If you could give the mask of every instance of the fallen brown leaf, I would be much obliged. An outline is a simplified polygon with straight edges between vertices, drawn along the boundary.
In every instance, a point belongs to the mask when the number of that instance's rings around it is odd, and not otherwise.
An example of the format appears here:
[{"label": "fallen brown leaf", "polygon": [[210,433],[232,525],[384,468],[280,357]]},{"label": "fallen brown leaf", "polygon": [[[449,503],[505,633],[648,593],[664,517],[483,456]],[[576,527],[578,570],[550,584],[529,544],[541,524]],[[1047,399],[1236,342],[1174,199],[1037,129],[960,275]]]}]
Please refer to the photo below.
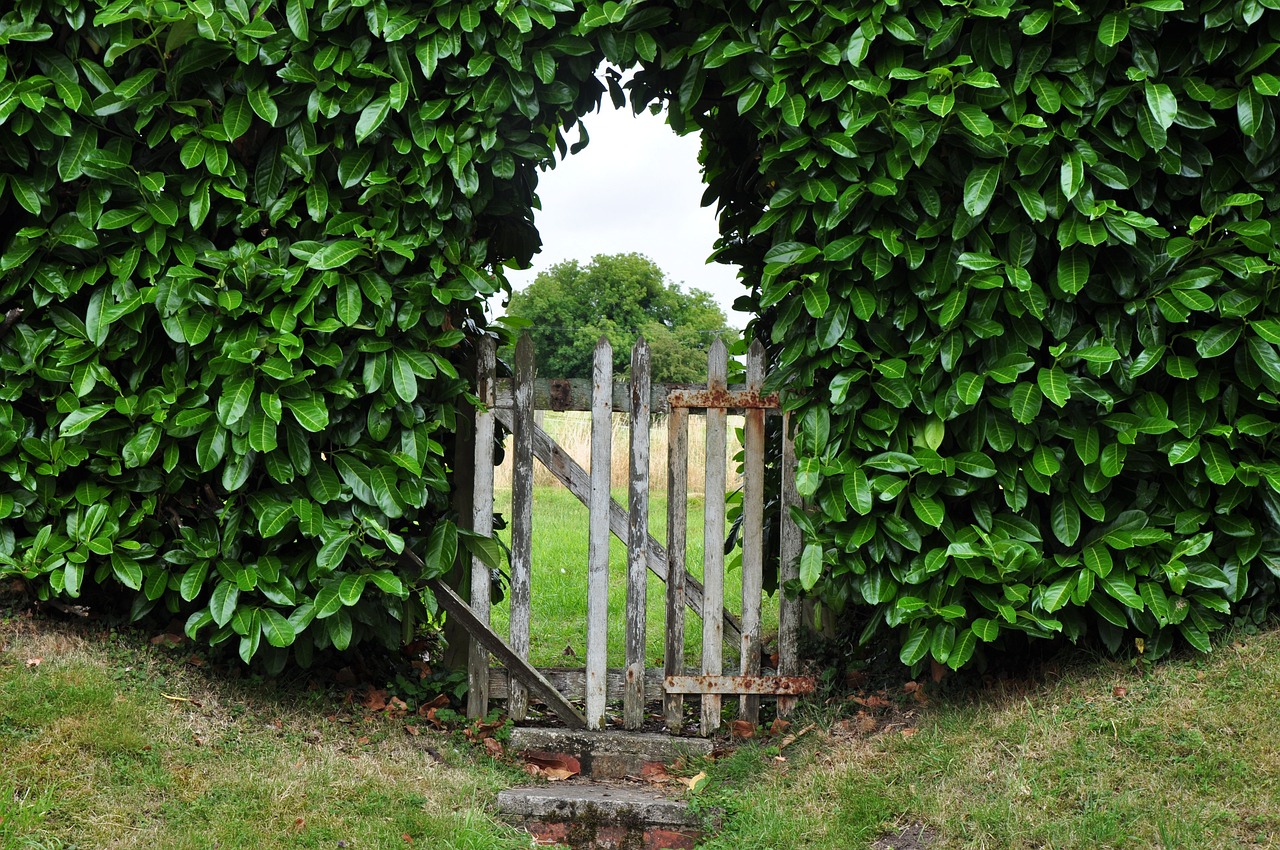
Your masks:
[{"label": "fallen brown leaf", "polygon": [[1124,698],[1127,694],[1127,688],[1123,686],[1116,686],[1113,690],[1113,696],[1116,698]]},{"label": "fallen brown leaf", "polygon": [[416,736],[420,735],[420,731],[418,727],[410,724],[406,724],[404,728],[406,732],[412,736]]},{"label": "fallen brown leaf", "polygon": [[357,744],[361,746],[365,746],[370,743],[370,739],[366,736],[360,736],[357,740]]},{"label": "fallen brown leaf", "polygon": [[502,743],[493,737],[486,737],[482,739],[486,750],[492,757],[497,758],[502,756],[504,751]]},{"label": "fallen brown leaf", "polygon": [[663,763],[659,762],[646,762],[642,765],[641,772],[641,779],[655,784],[663,784],[671,781],[673,778]]},{"label": "fallen brown leaf", "polygon": [[575,772],[563,769],[553,768],[546,768],[542,769],[542,775],[550,781],[560,781],[568,779],[575,775]]},{"label": "fallen brown leaf", "polygon": [[26,660],[26,668],[32,668],[37,667],[41,665],[43,660],[41,657],[33,657]]},{"label": "fallen brown leaf", "polygon": [[736,738],[747,739],[754,737],[756,729],[754,724],[746,720],[734,720],[729,724],[731,735]]},{"label": "fallen brown leaf", "polygon": [[680,782],[686,785],[692,791],[696,791],[706,783],[707,779],[707,774],[703,771],[692,777],[684,778],[680,778]]},{"label": "fallen brown leaf", "polygon": [[383,710],[387,705],[387,693],[385,689],[376,689],[370,686],[364,698],[361,703],[363,707],[372,711],[376,711]]},{"label": "fallen brown leaf", "polygon": [[791,722],[782,718],[775,718],[770,727],[770,736],[776,736],[784,733],[792,726]]},{"label": "fallen brown leaf", "polygon": [[301,832],[305,826],[305,821],[303,817],[296,817],[293,826],[293,830],[296,832]]},{"label": "fallen brown leaf", "polygon": [[[528,764],[534,765],[541,769],[549,779],[563,779],[581,773],[580,760],[568,754],[540,751],[526,751],[520,754]],[[563,775],[552,776],[552,772]]]}]

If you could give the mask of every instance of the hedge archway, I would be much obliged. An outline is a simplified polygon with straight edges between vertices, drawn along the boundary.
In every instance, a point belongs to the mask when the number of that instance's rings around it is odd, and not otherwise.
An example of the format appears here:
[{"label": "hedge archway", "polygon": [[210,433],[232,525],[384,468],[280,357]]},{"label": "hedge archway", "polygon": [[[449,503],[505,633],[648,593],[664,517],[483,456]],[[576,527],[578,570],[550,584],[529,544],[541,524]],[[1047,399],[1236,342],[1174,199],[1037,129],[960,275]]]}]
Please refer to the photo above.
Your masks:
[{"label": "hedge archway", "polygon": [[419,579],[388,568],[400,547],[418,546],[435,572],[448,569],[461,545],[488,552],[449,522],[448,440],[467,389],[455,366],[503,261],[527,259],[537,243],[530,214],[537,164],[564,151],[563,131],[598,102],[597,64],[639,68],[628,92],[635,103],[666,99],[674,129],[700,128],[709,190],[722,207],[720,254],[741,267],[799,418],[800,485],[810,500],[801,582],[833,606],[870,605],[870,625],[900,631],[903,662],[962,665],[1002,634],[1097,636],[1117,650],[1129,634],[1164,652],[1178,635],[1199,649],[1232,616],[1258,616],[1276,591],[1280,474],[1271,440],[1280,385],[1274,245],[1278,16],[1271,0],[941,4],[514,0],[418,3],[381,0],[57,0],[21,0],[0,19],[0,274],[0,473],[0,569],[28,576],[45,595],[113,581],[135,592],[137,614],[158,605],[191,613],[188,630],[283,664],[286,652],[395,636],[403,602]]}]

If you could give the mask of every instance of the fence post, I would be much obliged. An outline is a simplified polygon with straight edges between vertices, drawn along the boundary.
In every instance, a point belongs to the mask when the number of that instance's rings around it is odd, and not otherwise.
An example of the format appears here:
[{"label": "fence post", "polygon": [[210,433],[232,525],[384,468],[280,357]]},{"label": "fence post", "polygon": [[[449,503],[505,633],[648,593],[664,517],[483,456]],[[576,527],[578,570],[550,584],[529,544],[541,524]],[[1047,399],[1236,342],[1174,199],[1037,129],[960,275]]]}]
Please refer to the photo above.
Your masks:
[{"label": "fence post", "polygon": [[[764,409],[752,408],[745,412],[744,443],[745,464],[743,485],[742,560],[742,627],[740,649],[740,673],[745,676],[759,676],[761,671],[761,624],[763,541],[764,445]],[[765,365],[765,351],[761,342],[755,339],[749,347],[746,378],[746,391],[759,393],[763,388]],[[758,722],[760,700],[759,696],[743,695],[739,702],[739,716],[754,725]]]},{"label": "fence post", "polygon": [[[482,407],[476,414],[475,441],[475,484],[473,498],[472,528],[478,535],[490,536],[492,531],[494,465],[494,422],[496,354],[495,340],[489,336],[482,336],[478,343],[477,394]],[[468,672],[468,717],[484,717],[488,713],[489,654],[473,635],[470,645]],[[477,618],[487,626],[490,618],[490,568],[477,557],[472,556],[470,605]]]},{"label": "fence post", "polygon": [[[800,529],[791,517],[791,508],[800,504],[795,482],[796,460],[794,443],[791,434],[791,413],[784,410],[782,418],[781,510],[780,557],[780,586],[799,578],[798,565],[801,548]],[[798,649],[801,617],[801,601],[789,597],[780,587],[779,635],[779,656],[778,675],[783,676],[796,676],[800,674],[799,653]],[[778,715],[788,716],[797,703],[796,697],[779,697],[777,707]]]},{"label": "fence post", "polygon": [[630,444],[627,600],[623,720],[626,729],[638,729],[643,725],[645,698],[647,590],[647,556],[649,497],[650,351],[642,335],[632,350],[630,391],[631,413]]},{"label": "fence post", "polygon": [[[512,496],[510,619],[511,649],[526,661],[529,657],[530,633],[533,502],[533,385],[535,369],[534,346],[527,331],[520,336],[515,349],[515,365]],[[523,720],[527,712],[528,692],[524,685],[512,679],[507,711],[514,721]]]},{"label": "fence post", "polygon": [[[706,613],[722,611],[723,605],[725,508],[724,497],[726,486],[726,409],[709,407],[706,411],[706,456],[704,526],[704,577],[702,675],[721,675],[723,665],[723,619]],[[717,338],[711,346],[708,357],[708,390],[727,392],[727,350],[722,340]],[[708,736],[720,727],[720,695],[704,693],[701,697],[701,733]]]},{"label": "fence post", "polygon": [[[666,630],[664,652],[664,676],[684,675],[685,629],[685,586],[686,564],[688,450],[688,411],[684,408],[671,408],[669,413],[668,466],[667,550],[668,566],[666,588]],[[667,728],[672,732],[678,732],[683,725],[684,701],[683,695],[678,693],[664,693],[664,711]]]},{"label": "fence post", "polygon": [[609,547],[609,525],[612,420],[612,349],[607,339],[602,336],[594,350],[593,375],[591,460],[591,485],[589,511],[588,598],[586,652],[586,711],[588,727],[593,730],[601,730],[604,724],[606,702]]}]

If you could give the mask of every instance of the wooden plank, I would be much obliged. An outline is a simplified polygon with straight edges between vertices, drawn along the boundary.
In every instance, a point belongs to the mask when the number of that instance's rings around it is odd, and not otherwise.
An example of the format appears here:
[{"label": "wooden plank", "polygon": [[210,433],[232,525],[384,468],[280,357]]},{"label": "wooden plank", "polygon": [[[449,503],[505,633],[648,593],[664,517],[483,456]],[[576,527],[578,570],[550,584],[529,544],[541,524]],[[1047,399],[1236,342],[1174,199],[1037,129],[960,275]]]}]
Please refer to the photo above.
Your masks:
[{"label": "wooden plank", "polygon": [[[524,659],[528,660],[530,644],[533,500],[533,381],[535,369],[533,340],[526,330],[518,340],[515,352],[516,383],[513,442],[510,614],[510,640],[512,649]],[[518,681],[513,687],[507,706],[508,715],[517,723],[525,718],[528,701],[527,691]]]},{"label": "wooden plank", "polygon": [[[740,671],[743,676],[759,677],[761,666],[761,620],[763,548],[764,458],[764,410],[754,409],[746,412],[744,430],[744,459],[742,543],[742,630],[740,644]],[[759,340],[754,340],[749,348],[746,371],[748,391],[759,393],[763,385],[765,369],[765,348]],[[755,726],[759,719],[759,699],[755,696],[744,696],[739,702],[739,717]]]},{"label": "wooden plank", "polygon": [[[703,610],[713,612],[723,609],[724,556],[726,469],[726,411],[709,408],[706,415],[706,452],[704,528],[704,571]],[[703,619],[702,674],[717,675],[722,674],[723,656],[723,636],[722,619],[709,615]],[[712,345],[708,357],[708,391],[725,390],[727,378],[727,350],[722,340],[717,338]],[[717,694],[703,694],[701,702],[701,734],[708,735],[719,729],[721,700]]]},{"label": "wooden plank", "polygon": [[[577,701],[585,699],[585,670],[581,668],[547,668],[539,667],[539,671],[566,700]],[[503,699],[508,697],[512,676],[504,667],[490,667],[489,682],[491,699]],[[667,674],[663,668],[650,668],[645,671],[646,693],[655,695],[662,692]],[[607,690],[612,693],[621,693],[624,687],[625,669],[618,667],[608,668],[606,675]],[[676,675],[698,675],[696,670],[681,670]]]},{"label": "wooden plank", "polygon": [[623,694],[623,720],[625,729],[638,730],[644,722],[645,691],[644,672],[646,668],[647,562],[649,475],[649,434],[650,350],[642,335],[633,347],[631,365],[631,409],[630,445],[628,555],[625,642],[626,679]]},{"label": "wooden plank", "polygon": [[[783,414],[782,437],[780,562],[780,582],[784,586],[798,578],[801,547],[801,531],[791,516],[791,507],[799,507],[800,501],[796,488],[795,475],[797,465],[794,444],[791,432],[791,414],[787,412]],[[789,598],[785,591],[780,591],[779,618],[779,674],[785,676],[794,676],[800,673],[799,642],[801,615],[801,602],[797,599]],[[777,708],[779,715],[786,716],[795,708],[795,698],[780,699]]]},{"label": "wooden plank", "polygon": [[[590,476],[574,459],[561,449],[545,431],[535,426],[534,433],[534,454],[555,477],[585,505],[590,502]],[[649,570],[664,582],[668,581],[668,555],[664,546],[649,535],[647,558]],[[612,533],[624,542],[627,538],[629,521],[626,510],[615,500],[610,499],[609,522]],[[701,618],[703,589],[701,581],[686,571],[686,601],[689,609]],[[740,640],[740,625],[738,617],[727,609],[723,609],[724,632],[733,640]],[[514,420],[509,410],[497,409],[497,420],[510,429],[514,429]]]},{"label": "wooden plank", "polygon": [[[454,590],[437,578],[426,581],[440,606],[449,616],[461,621],[475,642],[479,643],[501,661],[514,676],[526,686],[529,691],[544,702],[570,727],[580,729],[586,728],[587,724],[582,714],[535,668],[531,666],[508,646],[486,621],[482,621]],[[401,557],[401,562],[416,566],[416,570],[408,574],[419,574],[425,568],[421,560],[411,552],[406,551]],[[489,668],[484,671],[484,691],[489,691]]]},{"label": "wooden plank", "polygon": [[609,525],[612,418],[612,349],[607,339],[601,337],[594,351],[593,373],[594,387],[592,417],[591,461],[589,509],[589,546],[586,657],[586,715],[589,728],[596,730],[603,729],[607,694],[605,676],[607,665],[608,583],[610,530]]},{"label": "wooden plank", "polygon": [[[534,406],[537,411],[556,410],[589,411],[591,407],[592,381],[588,379],[559,379],[537,378],[534,383]],[[650,415],[665,416],[672,410],[672,395],[676,407],[705,408],[705,394],[708,388],[704,385],[669,383],[653,383],[650,392]],[[748,396],[745,385],[736,384],[728,386],[728,393],[734,397],[728,409],[735,410],[764,407],[769,415],[777,415],[778,402],[776,394]],[[496,406],[500,409],[514,408],[514,379],[499,377],[496,381]],[[612,389],[613,408],[616,413],[631,413],[630,391],[628,382],[616,381]],[[725,400],[717,397],[716,402]]]},{"label": "wooden plank", "polygon": [[[666,585],[666,625],[664,655],[664,672],[668,675],[678,675],[683,666],[685,640],[687,501],[688,427],[688,411],[683,409],[674,409],[668,417],[668,491],[667,536],[668,578]],[[664,693],[664,714],[667,728],[674,733],[683,728],[684,700],[682,694]]]},{"label": "wooden plank", "polygon": [[716,698],[720,695],[794,695],[811,693],[816,685],[814,677],[748,676],[715,675],[687,676],[668,676],[665,681],[665,690],[693,694],[702,694],[704,699]]},{"label": "wooden plank", "polygon": [[[482,336],[478,342],[477,377],[477,396],[482,406],[476,413],[474,482],[472,530],[481,535],[492,535],[494,457],[494,379],[496,368],[496,345],[493,336]],[[488,711],[487,693],[489,658],[484,645],[473,632],[470,644],[468,670],[468,716],[473,718],[484,717]],[[479,622],[487,626],[490,616],[490,568],[473,555],[471,565],[470,598],[472,611]]]}]

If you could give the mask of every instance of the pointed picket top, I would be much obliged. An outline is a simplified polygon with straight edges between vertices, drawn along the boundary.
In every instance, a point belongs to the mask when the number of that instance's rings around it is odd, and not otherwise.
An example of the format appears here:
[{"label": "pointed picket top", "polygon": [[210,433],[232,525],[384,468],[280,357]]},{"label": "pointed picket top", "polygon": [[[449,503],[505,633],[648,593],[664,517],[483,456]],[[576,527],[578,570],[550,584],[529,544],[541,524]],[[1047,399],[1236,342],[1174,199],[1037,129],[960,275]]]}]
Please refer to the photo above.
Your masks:
[{"label": "pointed picket top", "polygon": [[748,350],[747,372],[749,388],[759,391],[763,385],[763,381],[767,359],[766,349],[760,340],[756,339],[751,344]]},{"label": "pointed picket top", "polygon": [[713,342],[708,352],[708,386],[712,389],[725,389],[727,385],[727,367],[728,351],[723,339],[717,336]]}]

